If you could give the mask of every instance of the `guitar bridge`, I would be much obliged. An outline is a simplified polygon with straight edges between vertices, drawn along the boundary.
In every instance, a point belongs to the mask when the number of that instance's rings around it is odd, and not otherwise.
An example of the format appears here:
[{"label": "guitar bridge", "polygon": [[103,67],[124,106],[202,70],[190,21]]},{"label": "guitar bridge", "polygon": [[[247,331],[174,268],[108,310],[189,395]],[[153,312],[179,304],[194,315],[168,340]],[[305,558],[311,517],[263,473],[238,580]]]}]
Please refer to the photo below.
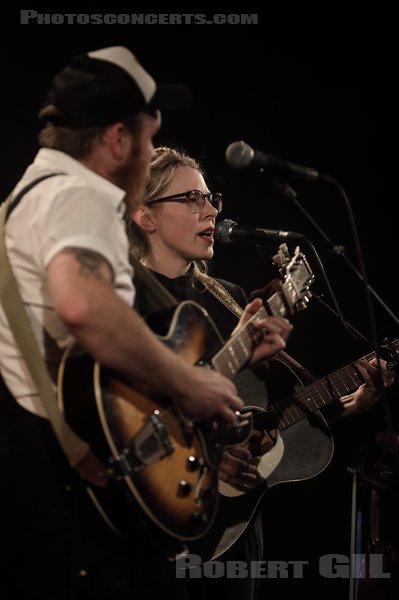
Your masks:
[{"label": "guitar bridge", "polygon": [[153,463],[173,453],[174,448],[160,416],[160,411],[156,410],[149,416],[149,421],[136,435],[129,443],[129,447],[134,460],[136,469]]}]

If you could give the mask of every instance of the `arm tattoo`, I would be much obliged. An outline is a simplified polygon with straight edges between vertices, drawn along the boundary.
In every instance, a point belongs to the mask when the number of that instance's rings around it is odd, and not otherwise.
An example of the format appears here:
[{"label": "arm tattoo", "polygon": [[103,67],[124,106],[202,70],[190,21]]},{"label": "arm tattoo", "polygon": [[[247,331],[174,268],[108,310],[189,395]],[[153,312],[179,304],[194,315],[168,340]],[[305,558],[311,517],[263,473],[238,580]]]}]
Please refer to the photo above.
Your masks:
[{"label": "arm tattoo", "polygon": [[88,277],[93,276],[99,279],[104,279],[110,281],[113,279],[112,270],[108,262],[99,254],[92,250],[80,248],[66,248],[66,251],[73,255],[80,266],[79,272],[84,277]]}]

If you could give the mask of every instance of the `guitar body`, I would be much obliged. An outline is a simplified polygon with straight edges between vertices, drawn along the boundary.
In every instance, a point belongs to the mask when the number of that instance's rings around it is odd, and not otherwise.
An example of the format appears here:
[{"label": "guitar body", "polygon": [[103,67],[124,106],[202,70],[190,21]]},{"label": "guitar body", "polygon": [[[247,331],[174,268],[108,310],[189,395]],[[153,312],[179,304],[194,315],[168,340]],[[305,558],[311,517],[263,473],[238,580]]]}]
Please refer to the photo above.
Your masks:
[{"label": "guitar body", "polygon": [[[154,529],[178,540],[191,540],[202,536],[212,525],[218,505],[217,482],[217,468],[223,451],[212,430],[208,431],[195,425],[178,413],[167,397],[153,397],[119,379],[95,362],[87,355],[72,357],[69,349],[64,355],[59,374],[59,399],[67,421],[76,433],[86,440],[111,475],[111,481],[104,490],[90,486],[89,492],[98,509],[112,528],[123,533],[129,523],[141,522],[147,517]],[[212,355],[222,342],[204,309],[192,302],[184,302],[176,309],[167,335],[161,340],[187,362],[194,365]]]},{"label": "guitar body", "polygon": [[[319,474],[327,467],[331,460],[333,453],[333,440],[324,417],[319,412],[315,412],[307,418],[300,421],[276,434],[274,445],[255,461],[261,481],[257,487],[245,493],[237,492],[230,486],[222,482],[219,483],[220,497],[218,514],[214,524],[209,532],[200,539],[190,544],[190,552],[201,556],[202,563],[217,558],[229,549],[239,538],[254,519],[264,497],[271,488],[278,484],[306,480]],[[253,412],[253,422],[256,429],[257,417],[266,411],[257,407],[245,407]]]},{"label": "guitar body", "polygon": [[[201,556],[202,562],[218,558],[236,542],[254,520],[263,501],[267,499],[268,490],[279,484],[297,482],[312,478],[322,472],[331,461],[334,448],[333,440],[327,424],[320,411],[315,411],[292,425],[280,431],[271,425],[268,430],[272,432],[273,445],[260,454],[252,461],[257,467],[260,483],[250,491],[243,493],[220,481],[219,486],[220,495],[218,515],[211,530],[201,539],[190,545],[190,551]],[[272,363],[267,376],[267,395],[257,386],[257,406],[246,406],[253,414],[254,431],[262,431],[259,422],[264,427],[268,420],[265,409],[261,405],[265,405],[268,397],[273,401],[282,398],[291,397],[295,389],[303,389],[305,383],[309,383],[309,374],[304,375],[277,357]],[[241,387],[241,398],[246,399],[245,388]]]},{"label": "guitar body", "polygon": [[[220,506],[217,518],[212,528],[204,537],[190,545],[190,551],[201,556],[203,562],[216,558],[228,550],[240,537],[254,518],[263,498],[271,488],[278,484],[303,481],[319,474],[327,467],[331,460],[334,448],[333,440],[327,424],[319,409],[327,406],[341,396],[353,392],[364,382],[354,363],[350,364],[317,381],[297,364],[295,370],[287,361],[277,357],[268,376],[271,382],[276,374],[279,392],[285,395],[281,398],[275,394],[272,402],[266,409],[247,406],[253,413],[253,429],[260,432],[260,436],[266,431],[273,442],[271,446],[258,453],[253,461],[258,467],[260,484],[245,494],[222,482],[219,483],[220,499]],[[399,346],[399,340],[395,340],[388,345],[389,350],[396,359]],[[292,393],[292,377],[286,377],[289,371],[301,388]],[[375,357],[375,352],[362,358],[369,361]],[[288,394],[287,381],[291,388]],[[304,388],[302,378],[306,384]],[[242,396],[245,401],[245,392]]]}]

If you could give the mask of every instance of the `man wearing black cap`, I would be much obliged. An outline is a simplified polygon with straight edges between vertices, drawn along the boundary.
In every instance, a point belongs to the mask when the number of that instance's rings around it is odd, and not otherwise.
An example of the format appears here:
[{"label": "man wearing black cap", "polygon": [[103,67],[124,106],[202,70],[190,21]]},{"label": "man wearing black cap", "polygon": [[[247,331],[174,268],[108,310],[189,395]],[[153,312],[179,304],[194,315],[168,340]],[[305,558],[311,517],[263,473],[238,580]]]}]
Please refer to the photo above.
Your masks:
[{"label": "man wearing black cap", "polygon": [[[42,148],[13,191],[14,202],[5,227],[6,251],[40,348],[51,374],[55,375],[63,350],[73,341],[77,341],[96,361],[157,394],[167,392],[178,408],[189,417],[201,420],[217,419],[232,424],[242,403],[232,382],[213,370],[189,366],[155,337],[131,307],[135,298],[123,219],[141,203],[149,164],[154,154],[152,138],[160,126],[160,108],[184,106],[188,95],[182,86],[159,87],[127,48],[111,47],[78,56],[54,78],[39,118],[45,123],[38,139]],[[6,556],[2,586],[10,586],[11,596],[31,600],[122,599],[146,595],[147,599],[160,597],[157,565],[141,539],[128,551],[95,512],[86,507],[87,496],[78,474],[101,486],[104,473],[92,473],[95,458],[89,453],[77,469],[71,469],[56,442],[43,405],[12,334],[5,314],[0,308],[0,367],[3,380],[0,407],[1,515],[6,522],[2,528],[2,541]],[[273,331],[263,345],[265,357],[285,346],[279,331]],[[165,582],[161,597],[169,598]],[[170,596],[179,597],[175,588]]]}]

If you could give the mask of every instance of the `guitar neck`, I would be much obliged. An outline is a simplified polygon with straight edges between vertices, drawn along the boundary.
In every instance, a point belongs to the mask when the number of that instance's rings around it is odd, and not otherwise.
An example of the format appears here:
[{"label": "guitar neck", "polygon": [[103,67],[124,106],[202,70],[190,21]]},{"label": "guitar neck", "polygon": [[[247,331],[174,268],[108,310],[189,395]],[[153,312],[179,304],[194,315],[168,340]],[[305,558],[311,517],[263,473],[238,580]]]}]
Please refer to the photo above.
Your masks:
[{"label": "guitar neck", "polygon": [[274,293],[270,294],[264,304],[250,320],[233,336],[228,341],[211,360],[213,368],[229,378],[233,378],[238,372],[249,360],[255,347],[262,342],[264,332],[255,327],[254,321],[265,317],[269,314],[273,316],[283,316],[292,315],[298,310],[303,310],[311,296],[309,288],[313,281],[314,277],[304,256],[297,247],[294,255],[290,258],[286,245],[282,244],[274,259],[281,273],[285,271],[284,282],[276,279],[271,282],[267,289],[275,289]]},{"label": "guitar neck", "polygon": [[[280,400],[268,406],[264,414],[261,415],[260,420],[264,422],[266,428],[276,428],[282,430],[294,424],[309,415],[338,399],[342,396],[352,393],[364,382],[354,364],[354,362],[325,377],[302,389],[291,396]],[[364,357],[368,361],[376,356],[375,351]],[[392,344],[396,351],[399,346],[399,339]]]},{"label": "guitar neck", "polygon": [[263,333],[254,327],[254,321],[259,318],[263,318],[268,315],[263,305],[252,318],[233,336],[227,342],[214,356],[211,362],[214,369],[230,379],[234,377],[247,362],[250,358],[254,347],[259,344],[263,337]]},{"label": "guitar neck", "polygon": [[295,312],[295,300],[293,295],[297,293],[293,288],[290,280],[283,284],[279,283],[279,289],[268,298],[265,303],[249,321],[233,336],[229,340],[217,353],[211,360],[213,368],[229,378],[233,378],[248,361],[254,349],[263,339],[263,332],[254,326],[254,320],[261,319],[269,315],[284,317]]}]

